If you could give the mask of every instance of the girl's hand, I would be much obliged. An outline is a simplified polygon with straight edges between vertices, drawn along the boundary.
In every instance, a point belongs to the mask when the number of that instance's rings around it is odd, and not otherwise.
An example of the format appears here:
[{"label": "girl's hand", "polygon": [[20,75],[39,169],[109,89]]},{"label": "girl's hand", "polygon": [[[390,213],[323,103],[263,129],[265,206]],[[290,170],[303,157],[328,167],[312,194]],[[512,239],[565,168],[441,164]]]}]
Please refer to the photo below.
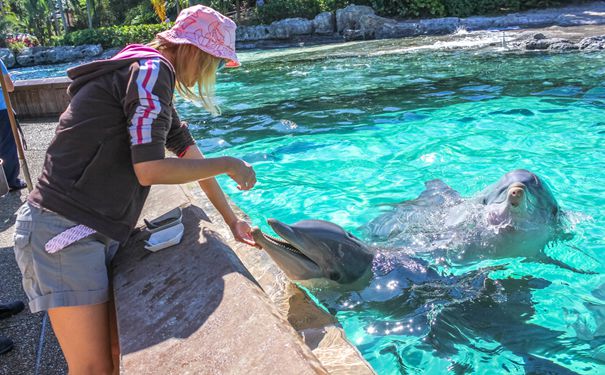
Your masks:
[{"label": "girl's hand", "polygon": [[260,247],[255,242],[251,234],[252,229],[248,222],[238,219],[237,218],[234,222],[229,225],[233,235],[236,241],[244,243],[256,247]]},{"label": "girl's hand", "polygon": [[227,173],[238,185],[238,189],[243,190],[250,190],[256,183],[256,177],[255,172],[252,166],[244,161],[239,159],[229,157],[229,165]]}]

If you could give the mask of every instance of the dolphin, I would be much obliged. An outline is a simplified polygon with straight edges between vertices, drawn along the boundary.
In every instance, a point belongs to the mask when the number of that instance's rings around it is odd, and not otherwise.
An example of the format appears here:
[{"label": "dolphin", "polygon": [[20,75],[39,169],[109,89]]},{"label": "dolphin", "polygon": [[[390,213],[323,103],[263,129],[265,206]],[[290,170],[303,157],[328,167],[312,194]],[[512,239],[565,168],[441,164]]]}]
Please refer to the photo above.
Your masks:
[{"label": "dolphin", "polygon": [[268,219],[268,223],[274,231],[280,238],[273,237],[264,233],[257,227],[253,228],[252,235],[256,243],[264,249],[291,280],[299,281],[319,279],[327,279],[339,284],[352,284],[362,279],[367,279],[370,273],[375,252],[355,236],[336,224],[327,221],[317,220],[304,220],[290,226],[274,219]]},{"label": "dolphin", "polygon": [[385,256],[390,253],[396,258],[400,267],[407,270],[406,279],[421,282],[431,278],[439,279],[441,275],[432,275],[427,262],[417,255],[429,250],[446,250],[464,248],[457,254],[476,253],[493,257],[504,256],[529,256],[542,249],[553,237],[553,231],[559,224],[559,206],[547,185],[535,173],[520,169],[508,173],[473,198],[465,199],[439,179],[426,183],[427,188],[416,200],[401,203],[391,212],[385,214],[369,223],[367,227],[375,240],[380,237],[383,241],[374,241],[371,246],[336,224],[320,220],[303,220],[291,226],[270,218],[267,222],[280,238],[269,236],[256,227],[252,232],[256,243],[264,248],[290,279],[297,281],[320,279],[332,281],[343,285],[352,284],[359,280],[368,280],[373,263],[377,255]]},{"label": "dolphin", "polygon": [[[463,295],[455,286],[463,280],[469,285],[474,282],[468,280],[482,279],[489,272],[498,267],[487,268],[461,277],[442,274],[429,265],[427,261],[405,253],[371,247],[352,234],[336,224],[321,220],[302,220],[290,226],[275,219],[269,219],[268,223],[280,238],[274,237],[264,233],[257,227],[253,228],[252,235],[257,244],[261,246],[284,272],[288,278],[314,291],[322,290],[323,301],[349,291],[357,291],[359,298],[365,301],[385,302],[406,294],[415,287],[422,285],[429,285],[433,295],[446,295],[452,293],[459,297]],[[480,282],[469,289],[480,289],[482,283]],[[326,295],[327,290],[336,292],[330,298]],[[433,291],[437,289],[442,289],[437,293]],[[334,305],[333,300],[327,305]]]},{"label": "dolphin", "polygon": [[[335,315],[340,311],[357,312],[368,333],[375,336],[390,335],[416,336],[422,339],[422,345],[428,345],[437,351],[439,356],[455,355],[461,347],[472,346],[471,337],[479,336],[508,350],[523,360],[522,366],[529,372],[550,371],[554,373],[573,373],[555,362],[535,355],[546,348],[555,353],[565,349],[565,333],[529,323],[535,312],[532,301],[532,290],[548,288],[550,281],[526,276],[519,279],[512,277],[494,280],[489,277],[490,272],[505,270],[504,266],[488,267],[458,275],[442,275],[424,260],[405,253],[372,247],[336,224],[320,220],[305,220],[289,225],[271,218],[267,222],[280,238],[263,233],[257,226],[252,232],[255,240],[291,279],[310,289],[326,309]],[[395,342],[381,349],[381,354],[399,357],[406,349]]]},{"label": "dolphin", "polygon": [[507,173],[496,182],[471,198],[464,198],[441,180],[433,180],[425,183],[426,189],[416,199],[396,204],[394,208],[373,220],[364,227],[367,237],[375,243],[380,243],[385,247],[404,248],[415,253],[424,253],[446,254],[449,261],[453,263],[465,263],[478,261],[484,258],[525,257],[538,257],[546,245],[557,237],[562,226],[560,208],[548,186],[542,179],[532,172],[522,169],[518,169]]}]

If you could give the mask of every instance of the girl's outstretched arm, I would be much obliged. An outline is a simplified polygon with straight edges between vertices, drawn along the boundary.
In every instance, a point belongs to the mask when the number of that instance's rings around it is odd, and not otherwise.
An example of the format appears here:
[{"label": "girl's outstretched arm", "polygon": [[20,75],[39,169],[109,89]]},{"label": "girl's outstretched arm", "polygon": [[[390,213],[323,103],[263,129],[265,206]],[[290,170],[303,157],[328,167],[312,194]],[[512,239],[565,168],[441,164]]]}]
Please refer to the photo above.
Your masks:
[{"label": "girl's outstretched arm", "polygon": [[[251,228],[248,222],[237,217],[230,206],[221,188],[215,178],[208,178],[198,181],[200,186],[205,193],[212,204],[214,205],[230,228],[236,240],[250,245],[255,246],[255,243],[251,235]],[[183,159],[204,159],[204,156],[196,145],[189,147],[183,157]],[[238,187],[247,191],[252,186]],[[257,180],[254,177],[254,182]]]}]

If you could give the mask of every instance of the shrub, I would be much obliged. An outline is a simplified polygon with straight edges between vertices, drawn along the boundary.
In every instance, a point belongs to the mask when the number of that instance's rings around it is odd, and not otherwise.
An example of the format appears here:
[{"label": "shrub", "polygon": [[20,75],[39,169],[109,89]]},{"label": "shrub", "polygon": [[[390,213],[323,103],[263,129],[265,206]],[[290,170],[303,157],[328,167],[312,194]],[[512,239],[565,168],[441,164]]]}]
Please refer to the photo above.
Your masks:
[{"label": "shrub", "polygon": [[267,0],[263,6],[256,8],[257,16],[258,20],[262,23],[268,24],[274,21],[286,18],[299,17],[307,18],[311,19],[324,10],[320,0]]},{"label": "shrub", "polygon": [[371,6],[375,9],[377,13],[384,16],[406,18],[431,17],[441,17],[445,15],[445,9],[442,3],[443,0],[371,0]]},{"label": "shrub", "polygon": [[89,29],[76,31],[68,33],[64,36],[62,44],[67,45],[98,44],[102,44],[103,48],[120,47],[130,44],[137,43],[146,43],[152,40],[156,34],[170,27],[170,24],[165,23],[161,24],[126,26],[118,26],[106,27],[95,29]]},{"label": "shrub", "polygon": [[7,42],[7,48],[8,48],[16,55],[20,54],[27,46],[24,42],[14,41],[12,42]]},{"label": "shrub", "polygon": [[2,41],[2,45],[10,49],[13,53],[17,54],[21,52],[24,48],[33,47],[40,45],[39,40],[34,36],[30,34],[24,33],[20,33],[14,34],[10,33],[5,35]]}]

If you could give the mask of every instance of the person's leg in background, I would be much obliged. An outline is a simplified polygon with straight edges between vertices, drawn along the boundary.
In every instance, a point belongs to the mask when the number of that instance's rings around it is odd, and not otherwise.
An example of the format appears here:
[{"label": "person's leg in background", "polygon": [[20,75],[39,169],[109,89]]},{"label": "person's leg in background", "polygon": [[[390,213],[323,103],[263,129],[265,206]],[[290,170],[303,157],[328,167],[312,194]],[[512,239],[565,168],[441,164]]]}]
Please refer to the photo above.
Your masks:
[{"label": "person's leg in background", "polygon": [[[0,305],[0,319],[5,319],[20,312],[24,309],[24,303],[20,301],[15,301],[8,304],[4,304]],[[0,335],[0,354],[3,354],[13,349],[13,342],[7,337]]]},{"label": "person's leg in background", "polygon": [[13,135],[7,110],[0,110],[0,157],[3,161],[4,170],[9,186],[11,190],[17,190],[26,187],[25,183],[19,178],[20,171],[18,154],[15,140]]}]

